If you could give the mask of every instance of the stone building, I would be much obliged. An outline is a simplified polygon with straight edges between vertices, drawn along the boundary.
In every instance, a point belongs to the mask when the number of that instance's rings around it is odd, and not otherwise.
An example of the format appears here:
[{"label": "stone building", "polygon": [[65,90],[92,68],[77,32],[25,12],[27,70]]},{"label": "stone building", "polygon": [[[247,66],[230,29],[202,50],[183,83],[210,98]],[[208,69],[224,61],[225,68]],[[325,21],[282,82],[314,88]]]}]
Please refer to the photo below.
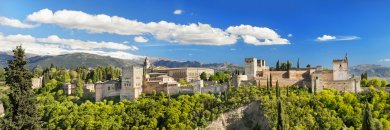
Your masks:
[{"label": "stone building", "polygon": [[128,100],[132,100],[138,98],[142,91],[143,72],[143,68],[134,66],[130,66],[132,67],[126,67],[122,68],[121,86],[120,99],[122,100],[126,99]]},{"label": "stone building", "polygon": [[[360,80],[355,78],[351,78],[348,73],[348,58],[347,54],[344,59],[337,59],[333,60],[333,70],[324,70],[321,65],[314,68],[305,68],[301,69],[297,68],[293,68],[287,71],[271,71],[267,65],[266,67],[265,61],[259,60],[255,58],[245,58],[245,75],[238,74],[234,76],[235,80],[233,85],[239,86],[241,83],[250,81],[255,84],[259,86],[264,86],[268,83],[271,82],[273,86],[276,85],[276,81],[279,81],[279,86],[293,86],[291,85],[305,86],[309,88],[314,91],[315,90],[319,91],[325,88],[330,88],[342,91],[359,92],[360,90]],[[244,80],[246,75],[247,81]],[[272,74],[272,82],[270,80]]]},{"label": "stone building", "polygon": [[187,82],[196,81],[196,80],[200,80],[200,74],[204,72],[209,76],[214,74],[214,70],[213,69],[205,68],[200,68],[188,67],[185,67],[181,68],[167,68],[158,70],[154,70],[161,73],[165,73],[169,76],[174,78],[177,81],[181,80],[179,79],[183,79]]},{"label": "stone building", "polygon": [[32,83],[32,88],[34,89],[42,87],[42,83],[43,77],[38,77],[40,78],[33,78],[31,79]]},{"label": "stone building", "polygon": [[83,84],[83,88],[84,94],[86,92],[90,93],[95,92],[95,85],[91,83],[92,84]]},{"label": "stone building", "polygon": [[138,98],[142,91],[143,72],[143,68],[135,66],[131,66],[129,67],[123,67],[122,70],[122,74],[121,79],[120,81],[114,80],[104,82],[100,82],[96,83],[95,88],[95,101],[99,102],[100,101],[107,97],[112,97],[119,96],[121,101],[122,100],[126,99],[127,100],[132,100]]},{"label": "stone building", "polygon": [[64,93],[68,95],[74,94],[76,90],[76,84],[69,83],[65,83],[61,86],[63,86]]},{"label": "stone building", "polygon": [[95,86],[95,101],[98,102],[103,100],[104,98],[109,97],[119,96],[120,94],[121,89],[120,82],[116,80],[109,80],[111,81],[101,82],[97,82]]}]

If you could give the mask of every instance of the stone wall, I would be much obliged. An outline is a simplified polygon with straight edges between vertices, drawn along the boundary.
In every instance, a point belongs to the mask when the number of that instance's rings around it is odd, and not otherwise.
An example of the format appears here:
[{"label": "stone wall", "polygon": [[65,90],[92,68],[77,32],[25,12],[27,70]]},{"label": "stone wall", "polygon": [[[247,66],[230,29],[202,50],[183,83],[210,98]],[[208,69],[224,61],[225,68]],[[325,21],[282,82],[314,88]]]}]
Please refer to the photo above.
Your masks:
[{"label": "stone wall", "polygon": [[264,116],[264,114],[260,111],[259,102],[258,100],[247,105],[225,112],[219,116],[216,120],[212,122],[207,126],[204,128],[207,130],[252,130],[256,125],[260,126],[262,130],[268,130],[269,126],[268,122]]}]

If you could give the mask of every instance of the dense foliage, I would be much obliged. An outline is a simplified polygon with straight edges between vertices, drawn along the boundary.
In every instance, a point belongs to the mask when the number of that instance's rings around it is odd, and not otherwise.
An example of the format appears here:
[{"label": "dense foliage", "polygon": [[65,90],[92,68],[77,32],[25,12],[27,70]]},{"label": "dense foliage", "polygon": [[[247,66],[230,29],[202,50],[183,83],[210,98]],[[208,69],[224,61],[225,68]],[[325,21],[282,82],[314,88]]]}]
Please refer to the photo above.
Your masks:
[{"label": "dense foliage", "polygon": [[254,87],[245,87],[238,89],[233,88],[231,91],[231,95],[225,98],[225,95],[219,94],[216,95],[212,94],[181,95],[175,98],[172,98],[163,94],[147,97],[143,96],[139,99],[134,101],[122,101],[118,103],[114,103],[113,101],[106,101],[95,103],[87,101],[79,105],[75,103],[78,97],[70,96],[64,96],[62,90],[46,92],[43,93],[38,96],[40,114],[44,123],[43,128],[56,129],[58,128],[63,129],[69,128],[84,129],[194,129],[198,127],[204,127],[211,121],[217,118],[218,114],[230,109],[236,108],[248,103],[258,98],[257,96],[260,95],[260,90]]},{"label": "dense foliage", "polygon": [[[354,93],[345,92],[341,92],[333,90],[324,90],[316,94],[309,93],[306,89],[302,89],[297,87],[290,87],[287,96],[287,89],[281,89],[281,93],[280,101],[282,102],[286,123],[287,129],[339,129],[343,128],[358,129],[362,129],[363,116],[363,112],[365,109],[365,103],[367,100],[368,105],[371,109],[373,122],[376,128],[390,129],[390,93],[382,90],[376,90],[372,87],[370,91],[355,95]],[[278,120],[277,101],[276,94],[266,95],[261,96],[261,102],[262,100],[261,108],[264,112],[272,128],[276,128]],[[271,89],[271,92],[276,93],[276,89]]]}]

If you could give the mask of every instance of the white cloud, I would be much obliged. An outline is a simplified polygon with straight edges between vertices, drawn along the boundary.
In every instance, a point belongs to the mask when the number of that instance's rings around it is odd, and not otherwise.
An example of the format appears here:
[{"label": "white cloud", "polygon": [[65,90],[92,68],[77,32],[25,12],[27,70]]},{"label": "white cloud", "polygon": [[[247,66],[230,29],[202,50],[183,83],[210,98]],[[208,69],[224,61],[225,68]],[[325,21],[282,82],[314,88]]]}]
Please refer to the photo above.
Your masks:
[{"label": "white cloud", "polygon": [[135,38],[134,36],[134,41],[139,43],[143,43],[148,42],[148,39],[145,38],[141,36],[136,36]]},{"label": "white cloud", "polygon": [[324,35],[320,37],[316,37],[318,38],[316,40],[320,42],[327,41],[338,41],[351,40],[355,40],[360,39],[360,37],[354,36],[334,36],[328,35]]},{"label": "white cloud", "polygon": [[236,51],[236,49],[235,48],[231,48],[230,51]]},{"label": "white cloud", "polygon": [[289,37],[293,37],[293,35],[291,34],[286,35]]},{"label": "white cloud", "polygon": [[231,26],[226,29],[226,31],[234,35],[237,35],[242,37],[245,43],[256,45],[266,45],[285,44],[290,44],[288,40],[280,37],[274,30],[264,27],[257,27],[249,25],[242,25],[238,26]]},{"label": "white cloud", "polygon": [[247,43],[257,45],[289,44],[288,40],[280,37],[276,32],[271,29],[263,27],[257,27],[248,25],[232,26],[225,30],[213,27],[210,24],[194,23],[183,25],[165,21],[145,23],[116,16],[110,16],[103,14],[94,15],[85,13],[80,11],[65,10],[61,10],[54,12],[48,9],[43,9],[28,15],[27,19],[34,22],[48,24],[55,24],[67,28],[85,30],[91,33],[109,33],[121,35],[135,35],[139,36],[146,35],[151,35],[153,38],[173,43],[189,45],[215,45],[217,46],[235,44],[240,37]]},{"label": "white cloud", "polygon": [[134,46],[129,46],[117,43],[111,42],[102,42],[86,41],[71,39],[64,39],[54,35],[50,36],[46,38],[36,38],[30,35],[24,35],[20,34],[14,35],[9,35],[7,36],[0,34],[0,52],[8,52],[15,48],[16,45],[21,45],[25,48],[27,53],[38,55],[56,55],[74,53],[81,53],[79,52],[95,54],[105,56],[109,56],[117,58],[126,59],[135,59],[142,58],[142,56],[138,56],[123,51],[125,50],[138,50],[138,48]]},{"label": "white cloud", "polygon": [[379,62],[390,62],[390,59],[380,59]]},{"label": "white cloud", "polygon": [[22,22],[17,19],[14,19],[0,16],[0,25],[9,26],[19,28],[32,28],[36,26],[36,25],[29,24],[25,23]]},{"label": "white cloud", "polygon": [[184,12],[182,10],[178,9],[174,11],[173,14],[178,15],[182,14]]}]

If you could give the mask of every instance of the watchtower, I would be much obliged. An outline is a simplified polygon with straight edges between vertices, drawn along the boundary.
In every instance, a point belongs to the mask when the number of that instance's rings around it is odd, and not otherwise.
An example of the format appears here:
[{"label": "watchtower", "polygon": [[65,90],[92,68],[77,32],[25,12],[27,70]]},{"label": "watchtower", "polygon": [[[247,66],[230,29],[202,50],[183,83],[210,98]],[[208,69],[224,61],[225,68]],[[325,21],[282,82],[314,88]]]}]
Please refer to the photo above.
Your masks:
[{"label": "watchtower", "polygon": [[334,59],[333,62],[333,80],[347,80],[349,78],[348,71],[348,55],[346,54],[344,59]]}]

